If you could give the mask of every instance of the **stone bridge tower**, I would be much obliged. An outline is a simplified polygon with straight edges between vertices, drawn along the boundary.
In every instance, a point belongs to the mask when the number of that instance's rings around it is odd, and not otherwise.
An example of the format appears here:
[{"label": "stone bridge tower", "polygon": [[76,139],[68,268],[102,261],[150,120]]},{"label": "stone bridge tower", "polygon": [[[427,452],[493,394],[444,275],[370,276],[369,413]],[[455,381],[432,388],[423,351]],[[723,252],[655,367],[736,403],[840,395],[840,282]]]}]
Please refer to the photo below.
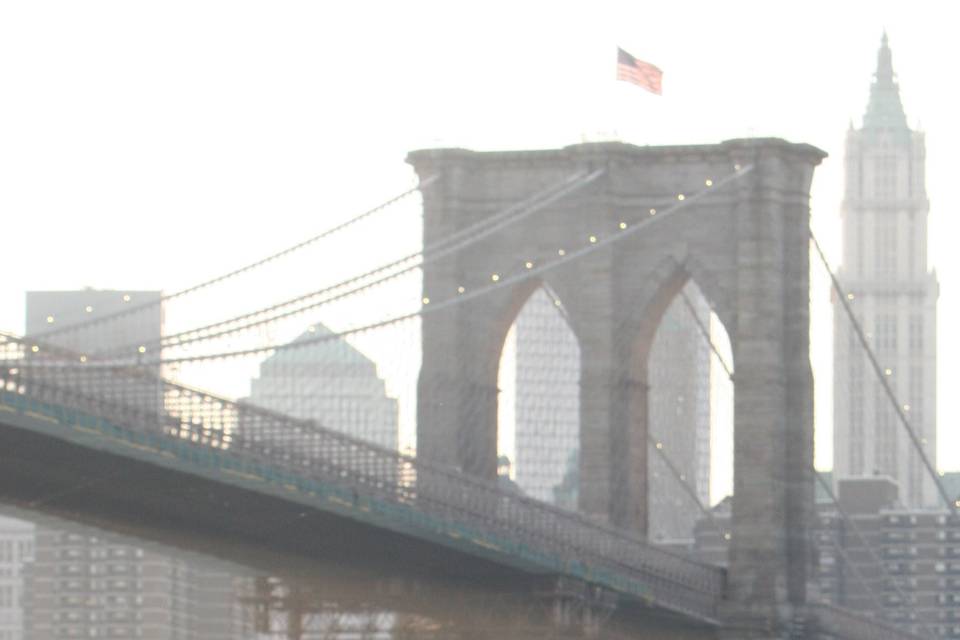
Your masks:
[{"label": "stone bridge tower", "polygon": [[[438,300],[501,280],[501,275],[521,271],[528,261],[540,266],[596,243],[596,249],[522,281],[503,278],[502,289],[423,316],[423,362],[419,381],[418,455],[490,479],[496,472],[498,365],[506,333],[526,299],[545,281],[560,298],[579,342],[581,355],[580,510],[592,517],[645,535],[647,526],[647,357],[661,316],[684,284],[693,278],[729,332],[735,358],[735,457],[732,541],[729,575],[729,637],[778,637],[805,601],[811,554],[808,532],[813,514],[813,402],[809,347],[809,190],[814,168],[826,154],[815,148],[774,139],[755,139],[700,146],[638,147],[620,143],[581,144],[558,150],[481,153],[458,149],[414,151],[408,159],[421,177],[440,176],[424,193],[424,244],[430,245],[581,171],[603,171],[591,184],[484,239],[424,265],[424,297]],[[628,234],[653,208],[661,219]],[[770,632],[755,636],[746,629],[768,628]],[[600,241],[619,234],[624,237],[607,245]],[[685,205],[666,215],[662,213],[677,204]]]}]

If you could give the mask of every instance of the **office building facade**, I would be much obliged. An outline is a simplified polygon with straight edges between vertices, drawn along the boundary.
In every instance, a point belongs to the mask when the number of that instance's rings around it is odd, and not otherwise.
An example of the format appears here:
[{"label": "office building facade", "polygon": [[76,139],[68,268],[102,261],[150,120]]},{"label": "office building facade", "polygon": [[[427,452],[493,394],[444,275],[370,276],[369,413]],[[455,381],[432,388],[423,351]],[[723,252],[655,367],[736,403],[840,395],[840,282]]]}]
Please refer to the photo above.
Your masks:
[{"label": "office building facade", "polygon": [[834,467],[836,479],[884,474],[895,479],[901,488],[900,499],[911,508],[935,506],[937,499],[934,485],[865,353],[843,306],[849,303],[927,458],[936,465],[936,308],[939,284],[927,261],[927,226],[929,206],[925,186],[925,134],[909,129],[893,70],[891,50],[884,34],[862,128],[848,130],[845,162],[846,184],[842,210],[843,260],[837,275],[847,294],[847,300],[834,299]]}]

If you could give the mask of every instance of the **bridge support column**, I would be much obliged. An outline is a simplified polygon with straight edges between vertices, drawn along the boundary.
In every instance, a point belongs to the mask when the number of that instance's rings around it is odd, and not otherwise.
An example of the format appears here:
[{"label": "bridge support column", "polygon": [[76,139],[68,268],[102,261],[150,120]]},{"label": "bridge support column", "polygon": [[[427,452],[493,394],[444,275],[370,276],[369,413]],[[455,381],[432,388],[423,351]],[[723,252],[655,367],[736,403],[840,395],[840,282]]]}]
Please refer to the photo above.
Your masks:
[{"label": "bridge support column", "polygon": [[808,228],[809,220],[808,192],[813,166],[806,158],[787,158],[774,151],[746,143],[735,154],[742,164],[756,167],[739,185],[741,195],[738,210],[738,244],[737,323],[734,341],[736,370],[735,389],[734,496],[732,506],[732,538],[729,566],[729,588],[725,638],[789,638],[796,618],[804,609],[811,557],[809,534],[812,512],[812,377],[809,360]]},{"label": "bridge support column", "polygon": [[647,534],[647,476],[646,469],[647,447],[647,384],[632,378],[622,365],[622,356],[612,343],[608,325],[597,327],[599,336],[589,336],[581,342],[581,368],[580,401],[581,412],[579,510],[595,518],[642,535]]}]

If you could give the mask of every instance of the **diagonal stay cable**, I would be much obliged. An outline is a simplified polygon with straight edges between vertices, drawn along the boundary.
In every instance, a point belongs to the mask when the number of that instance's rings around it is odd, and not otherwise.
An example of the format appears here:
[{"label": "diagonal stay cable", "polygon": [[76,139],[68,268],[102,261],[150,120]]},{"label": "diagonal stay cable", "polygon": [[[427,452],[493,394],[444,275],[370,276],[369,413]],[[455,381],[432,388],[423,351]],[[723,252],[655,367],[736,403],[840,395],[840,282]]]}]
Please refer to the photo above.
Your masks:
[{"label": "diagonal stay cable", "polygon": [[439,176],[433,174],[417,185],[401,193],[358,215],[298,243],[246,265],[212,278],[150,301],[122,309],[118,311],[81,322],[62,326],[36,334],[36,336],[45,338],[69,332],[74,332],[130,315],[134,313],[161,305],[165,302],[185,296],[220,283],[285,257],[346,229],[384,210],[409,196],[435,183]]},{"label": "diagonal stay cable", "polygon": [[686,196],[685,200],[673,204],[668,208],[631,226],[622,229],[614,235],[607,236],[579,249],[567,252],[551,262],[537,265],[501,279],[496,283],[462,293],[442,301],[425,305],[414,311],[341,331],[294,342],[219,353],[169,358],[143,358],[140,365],[173,364],[230,358],[262,354],[301,348],[401,323],[413,318],[438,312],[477,299],[514,284],[518,284],[579,260],[585,256],[610,246],[640,232],[690,206],[704,197],[711,191],[715,191],[753,171],[753,165],[748,165],[715,182],[712,187]]},{"label": "diagonal stay cable", "polygon": [[906,432],[922,463],[935,485],[948,510],[956,513],[958,507],[948,493],[933,465],[923,448],[921,441],[907,419],[905,412],[898,400],[888,379],[867,340],[861,325],[853,311],[847,295],[831,267],[819,243],[811,229],[810,237],[818,255],[829,275],[834,290],[841,303],[861,346],[865,353],[887,397],[893,406],[900,423]]},{"label": "diagonal stay cable", "polygon": [[[579,172],[534,194],[496,214],[458,231],[430,245],[424,249],[344,281],[250,313],[202,327],[162,337],[157,341],[124,346],[97,354],[102,357],[135,350],[140,346],[159,346],[177,347],[196,342],[210,340],[253,328],[308,311],[362,292],[416,270],[424,265],[443,258],[524,219],[596,180],[603,172],[602,168],[589,173]],[[367,283],[363,280],[398,267],[404,267]],[[337,292],[340,288],[363,282],[354,288]],[[314,300],[325,294],[331,294],[324,298]]]},{"label": "diagonal stay cable", "polygon": [[[868,540],[854,520],[843,508],[837,496],[820,472],[814,469],[814,476],[833,504],[844,521],[854,533],[879,569],[884,578],[888,580],[903,603],[908,604],[909,602],[898,581],[887,569],[885,563]],[[927,627],[933,636],[937,636],[932,627]],[[852,564],[845,559],[848,565]],[[927,626],[928,622],[923,624]]]},{"label": "diagonal stay cable", "polygon": [[[867,551],[885,578],[889,580],[902,602],[909,603],[897,580],[887,570],[879,555],[850,516],[842,507],[838,499],[832,489],[816,468],[811,467],[814,476],[834,505],[841,517],[854,533]],[[692,303],[681,288],[681,294],[687,308],[696,320],[701,335],[707,342],[730,380],[734,382],[733,370],[728,364],[711,337],[709,331],[696,313]],[[858,567],[852,563],[846,553],[837,542],[833,540],[834,546],[845,563],[851,567],[855,577],[871,598],[880,604],[879,595],[869,587]]]}]

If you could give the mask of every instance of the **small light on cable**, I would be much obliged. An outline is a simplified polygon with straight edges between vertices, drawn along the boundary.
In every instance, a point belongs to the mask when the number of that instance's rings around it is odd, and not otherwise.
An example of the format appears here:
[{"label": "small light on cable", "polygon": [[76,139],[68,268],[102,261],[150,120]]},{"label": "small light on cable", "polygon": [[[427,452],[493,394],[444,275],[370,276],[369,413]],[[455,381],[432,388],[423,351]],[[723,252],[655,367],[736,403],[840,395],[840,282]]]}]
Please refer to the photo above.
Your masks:
[{"label": "small light on cable", "polygon": [[651,216],[656,215],[657,212],[655,208],[651,208],[649,211],[649,213]]},{"label": "small light on cable", "polygon": [[123,298],[123,302],[130,302],[131,298],[129,294],[124,294],[122,300]]},{"label": "small light on cable", "polygon": [[146,352],[146,347],[142,345],[138,347],[138,352],[142,354]]},{"label": "small light on cable", "polygon": [[496,282],[500,280],[500,275],[495,273],[491,275],[491,280],[494,282]]},{"label": "small light on cable", "polygon": [[85,308],[85,312],[90,313],[93,311],[93,307],[89,305],[88,304]]},{"label": "small light on cable", "polygon": [[31,351],[35,353],[39,352],[39,347],[38,345],[34,345],[31,347]]},{"label": "small light on cable", "polygon": [[461,286],[458,286],[457,290],[459,294],[461,294],[465,292],[465,287]]},{"label": "small light on cable", "polygon": [[531,269],[533,266],[533,262],[531,261],[527,261],[525,262],[525,266],[527,269]]},{"label": "small light on cable", "polygon": [[627,223],[622,221],[619,224],[619,228],[622,230],[627,228]]},{"label": "small light on cable", "polygon": [[597,242],[597,237],[592,235],[590,236],[589,237],[589,242],[592,243],[592,244]]},{"label": "small light on cable", "polygon": [[679,193],[677,197],[678,200],[681,201],[685,200],[685,196],[683,193]]},{"label": "small light on cable", "polygon": [[848,293],[847,296],[848,300],[853,300],[855,299],[855,295],[852,293]]},{"label": "small light on cable", "polygon": [[713,182],[712,179],[706,179],[705,184],[708,188],[709,187],[713,186]]},{"label": "small light on cable", "polygon": [[79,357],[81,363],[86,363],[87,361],[87,356],[83,355],[81,355],[80,358]]},{"label": "small light on cable", "polygon": [[558,251],[558,255],[561,256],[561,257],[566,255],[566,253],[564,249],[559,249]]},{"label": "small light on cable", "polygon": [[892,374],[892,369],[888,368],[886,368],[884,372],[886,376],[891,376]]},{"label": "small light on cable", "polygon": [[314,325],[310,325],[307,330],[311,333],[315,333],[316,332],[316,328]]},{"label": "small light on cable", "polygon": [[739,172],[741,168],[740,164],[735,164],[734,167],[735,171]]},{"label": "small light on cable", "polygon": [[424,297],[422,298],[422,302],[424,305],[428,305],[430,302],[430,298],[428,297]]},{"label": "small light on cable", "polygon": [[54,322],[54,318],[51,314],[50,316],[47,316],[46,321],[48,324],[52,324]]},{"label": "small light on cable", "polygon": [[658,450],[662,450],[663,446],[662,442],[657,442],[656,445],[655,445]]},{"label": "small light on cable", "polygon": [[909,404],[905,404],[903,405],[903,409],[905,412],[909,412],[910,410],[910,406]]},{"label": "small light on cable", "polygon": [[723,538],[728,541],[731,540],[732,535],[728,532],[726,532],[723,534]]}]

